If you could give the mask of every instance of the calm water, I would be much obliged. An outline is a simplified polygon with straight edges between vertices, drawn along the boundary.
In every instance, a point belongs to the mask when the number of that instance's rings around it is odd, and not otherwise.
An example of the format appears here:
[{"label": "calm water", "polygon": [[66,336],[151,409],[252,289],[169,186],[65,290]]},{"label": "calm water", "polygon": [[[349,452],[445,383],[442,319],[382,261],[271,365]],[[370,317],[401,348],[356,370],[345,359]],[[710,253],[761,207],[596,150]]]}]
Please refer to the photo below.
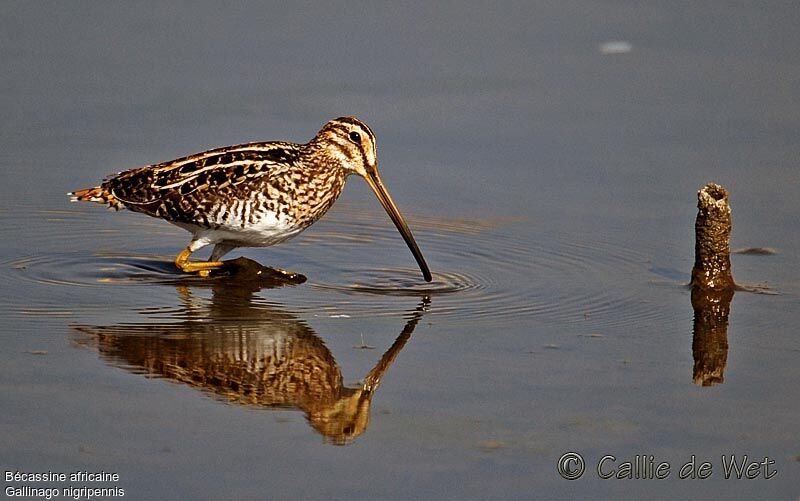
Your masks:
[{"label": "calm water", "polygon": [[[578,2],[563,3],[396,5],[222,6],[189,4],[167,6],[7,3],[0,7],[2,87],[0,218],[0,343],[0,464],[4,470],[117,472],[121,480],[92,486],[124,488],[128,498],[385,498],[726,497],[796,499],[800,493],[800,337],[800,230],[800,109],[796,101],[800,77],[800,11],[793,5]],[[356,114],[376,130],[383,178],[406,215],[435,277],[426,285],[405,245],[364,183],[354,177],[332,212],[297,239],[271,249],[244,249],[238,254],[307,275],[308,283],[291,287],[181,277],[169,262],[190,236],[174,226],[140,215],[69,203],[64,192],[92,185],[109,173],[227,144],[267,139],[308,140],[327,119]],[[779,295],[735,294],[723,337],[693,340],[694,314],[686,284],[692,264],[695,192],[711,179],[730,189],[734,221],[732,247],[770,246],[777,255],[733,255],[734,277],[740,282],[766,284]],[[605,473],[640,455],[671,466],[668,479],[599,479],[596,464],[606,454]],[[721,455],[771,462],[772,479],[725,480]],[[588,471],[574,482],[559,477],[556,461],[569,450],[583,454]],[[710,479],[680,479],[678,469],[693,457],[713,464]],[[4,487],[87,486],[87,482],[5,482]],[[696,385],[711,373],[722,384]]]}]

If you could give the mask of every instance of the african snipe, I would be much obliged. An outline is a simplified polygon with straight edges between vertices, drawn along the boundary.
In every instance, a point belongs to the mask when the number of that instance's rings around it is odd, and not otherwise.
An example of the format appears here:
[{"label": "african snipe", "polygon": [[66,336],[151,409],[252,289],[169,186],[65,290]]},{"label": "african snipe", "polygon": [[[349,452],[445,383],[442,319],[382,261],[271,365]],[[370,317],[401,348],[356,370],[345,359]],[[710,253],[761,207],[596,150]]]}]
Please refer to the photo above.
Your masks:
[{"label": "african snipe", "polygon": [[[215,149],[170,161],[128,170],[109,177],[99,186],[70,193],[73,201],[94,201],[118,209],[123,208],[164,219],[193,233],[192,241],[175,259],[176,266],[185,272],[199,272],[202,276],[223,265],[221,258],[235,247],[259,247],[270,246],[295,236],[323,216],[342,192],[346,178],[353,173],[362,176],[374,192],[407,243],[427,282],[432,280],[431,274],[409,228],[378,175],[375,136],[368,126],[354,117],[341,117],[329,122],[306,144],[283,142],[255,142]],[[211,244],[215,244],[209,262],[189,262],[190,254]]]}]

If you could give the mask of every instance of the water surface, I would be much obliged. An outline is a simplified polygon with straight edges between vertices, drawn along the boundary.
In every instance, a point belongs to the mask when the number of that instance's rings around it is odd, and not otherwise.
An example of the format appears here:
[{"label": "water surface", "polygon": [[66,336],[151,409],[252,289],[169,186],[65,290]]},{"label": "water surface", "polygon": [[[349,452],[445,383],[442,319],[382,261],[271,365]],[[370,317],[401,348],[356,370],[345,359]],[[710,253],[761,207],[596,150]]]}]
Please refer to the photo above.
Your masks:
[{"label": "water surface", "polygon": [[[800,207],[800,115],[795,98],[800,75],[798,11],[790,6],[580,2],[492,5],[295,6],[189,4],[152,7],[16,4],[2,7],[2,90],[0,217],[0,343],[0,463],[5,471],[114,471],[131,498],[361,498],[750,497],[795,499],[800,475],[797,417],[800,413],[798,211]],[[64,192],[92,185],[109,173],[227,144],[272,139],[307,141],[327,119],[356,114],[376,130],[382,176],[406,217],[435,277],[425,284],[399,234],[363,182],[354,177],[330,213],[301,236],[274,248],[236,251],[252,260],[305,274],[306,284],[282,287],[180,276],[170,262],[190,236],[178,228],[145,216],[68,202]],[[689,291],[696,190],[711,180],[731,191],[734,248],[770,247],[775,254],[733,254],[734,279],[767,286],[779,295],[735,293],[723,335],[699,336]],[[668,479],[601,480],[593,468],[606,453],[626,462],[641,454],[673,465]],[[769,480],[724,479],[720,456],[774,460],[778,474]],[[589,469],[579,481],[560,478],[555,463],[568,450],[582,453]],[[677,470],[694,455],[715,465],[711,479],[679,480]]]}]

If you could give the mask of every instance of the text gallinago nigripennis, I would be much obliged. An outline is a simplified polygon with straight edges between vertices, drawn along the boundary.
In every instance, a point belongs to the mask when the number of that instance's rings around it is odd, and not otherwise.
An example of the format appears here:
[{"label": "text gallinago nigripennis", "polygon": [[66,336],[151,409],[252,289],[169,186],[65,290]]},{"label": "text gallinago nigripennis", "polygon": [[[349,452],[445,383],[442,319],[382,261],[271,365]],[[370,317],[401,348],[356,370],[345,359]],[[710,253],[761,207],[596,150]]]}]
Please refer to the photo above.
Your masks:
[{"label": "text gallinago nigripennis", "polygon": [[[192,241],[175,259],[176,266],[185,272],[197,272],[206,276],[210,270],[223,266],[221,257],[236,247],[260,247],[273,245],[295,236],[321,217],[341,194],[346,178],[353,173],[362,176],[374,192],[407,243],[427,282],[432,280],[431,274],[409,228],[378,175],[375,136],[368,126],[354,117],[341,117],[329,122],[306,144],[283,142],[256,142],[214,149],[174,160],[125,171],[109,177],[99,186],[70,193],[73,201],[94,201],[118,209],[123,208],[164,219],[193,233]],[[190,254],[210,244],[215,244],[208,262],[189,262]]]}]

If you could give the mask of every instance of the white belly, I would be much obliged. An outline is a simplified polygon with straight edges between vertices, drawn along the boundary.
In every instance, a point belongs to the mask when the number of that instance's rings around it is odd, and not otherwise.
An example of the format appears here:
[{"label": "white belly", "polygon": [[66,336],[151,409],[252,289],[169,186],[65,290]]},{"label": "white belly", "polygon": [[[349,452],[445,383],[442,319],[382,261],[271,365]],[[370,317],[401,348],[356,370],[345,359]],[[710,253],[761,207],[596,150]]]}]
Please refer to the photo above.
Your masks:
[{"label": "white belly", "polygon": [[242,225],[243,220],[247,221],[250,216],[249,214],[241,214],[232,209],[223,220],[209,221],[216,226],[211,228],[185,223],[173,223],[194,234],[195,240],[202,240],[206,245],[210,244],[225,243],[241,247],[261,247],[270,246],[294,237],[305,229],[307,225],[298,225],[283,214],[279,214],[269,211],[261,212],[251,218],[252,222]]}]

